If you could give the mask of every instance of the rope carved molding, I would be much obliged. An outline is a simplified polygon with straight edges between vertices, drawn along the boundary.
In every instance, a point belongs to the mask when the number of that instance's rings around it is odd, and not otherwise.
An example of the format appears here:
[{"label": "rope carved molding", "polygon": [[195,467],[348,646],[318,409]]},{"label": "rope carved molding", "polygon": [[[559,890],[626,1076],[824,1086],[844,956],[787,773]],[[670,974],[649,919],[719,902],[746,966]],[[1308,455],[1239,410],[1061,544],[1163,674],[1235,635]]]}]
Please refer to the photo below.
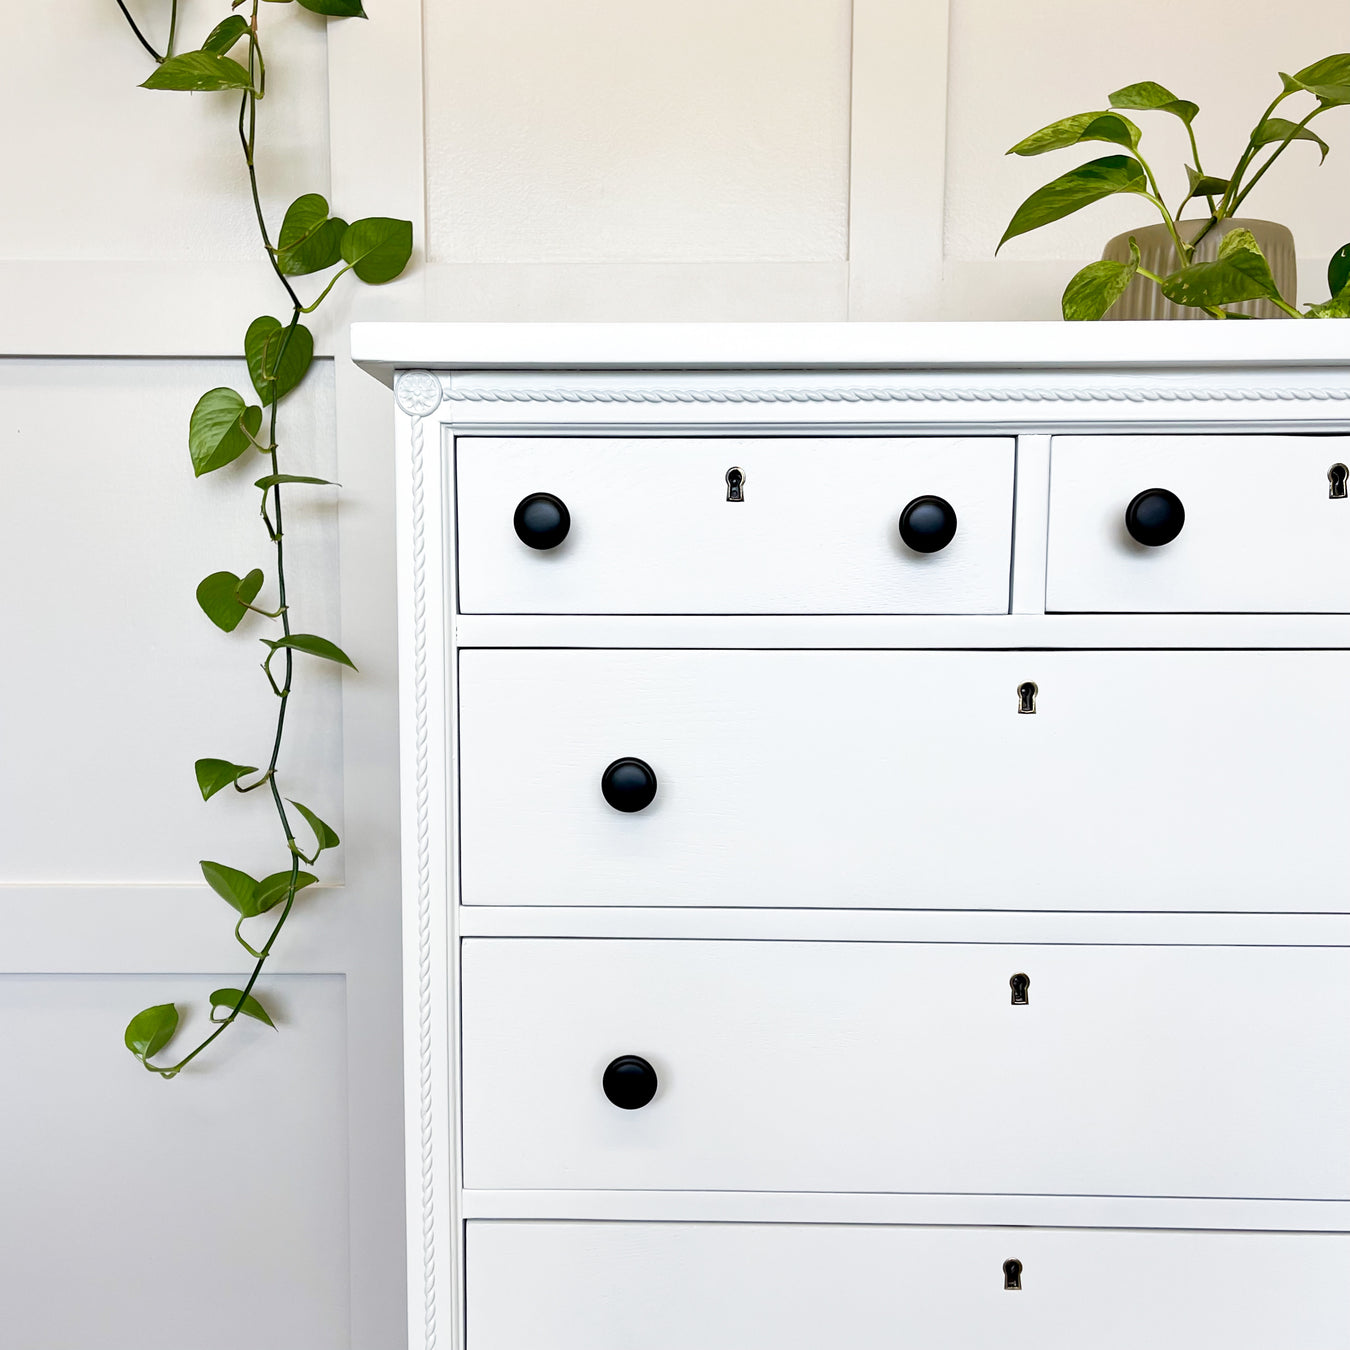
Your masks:
[{"label": "rope carved molding", "polygon": [[[412,223],[378,216],[348,222],[332,214],[326,198],[314,192],[296,197],[275,229],[262,204],[255,159],[268,74],[259,26],[261,0],[237,0],[194,50],[177,50],[179,0],[167,0],[167,36],[160,52],[121,0],[115,1],[154,66],[142,87],[154,91],[221,93],[238,99],[238,138],[242,161],[241,187],[247,184],[262,250],[277,281],[285,319],[263,314],[250,322],[243,336],[242,354],[256,403],[230,386],[209,390],[195,403],[186,437],[195,476],[216,472],[246,456],[260,454],[265,471],[253,484],[274,572],[272,599],[259,601],[269,580],[262,567],[212,573],[198,584],[195,597],[206,618],[225,633],[266,622],[261,669],[276,702],[260,758],[265,768],[217,756],[195,761],[196,784],[204,801],[229,788],[242,795],[263,789],[270,798],[277,819],[280,869],[262,877],[214,860],[199,863],[205,883],[233,910],[235,939],[253,963],[244,984],[209,993],[210,1027],[189,1046],[170,1048],[181,1023],[176,1003],[157,1004],[134,1015],[124,1032],[125,1045],[146,1069],[169,1080],[181,1072],[243,1016],[275,1027],[256,986],[301,890],[319,880],[310,870],[323,852],[340,846],[339,836],[316,811],[284,794],[283,750],[296,655],[355,670],[352,659],[329,637],[295,630],[291,617],[296,596],[287,589],[283,503],[289,493],[337,487],[327,479],[282,471],[279,409],[303,381],[312,363],[315,340],[301,318],[316,311],[344,275],[377,286],[402,274],[412,254]],[[269,5],[294,4],[330,19],[365,18],[360,0],[268,0]],[[296,288],[297,279],[328,275],[316,297],[307,303]]]}]

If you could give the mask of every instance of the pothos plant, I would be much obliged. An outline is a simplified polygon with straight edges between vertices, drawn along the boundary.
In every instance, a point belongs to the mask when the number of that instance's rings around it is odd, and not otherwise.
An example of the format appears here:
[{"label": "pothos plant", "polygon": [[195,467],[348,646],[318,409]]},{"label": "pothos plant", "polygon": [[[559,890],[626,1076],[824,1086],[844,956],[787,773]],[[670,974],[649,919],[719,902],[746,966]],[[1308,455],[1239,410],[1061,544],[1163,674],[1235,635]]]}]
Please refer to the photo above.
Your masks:
[{"label": "pothos plant", "polygon": [[[1228,177],[1213,176],[1204,170],[1193,125],[1200,108],[1155,82],[1134,83],[1109,95],[1110,109],[1081,113],[1046,126],[1009,149],[1009,154],[1032,156],[1089,142],[1106,142],[1124,147],[1130,154],[1110,154],[1069,171],[1032,194],[1016,211],[999,244],[1063,218],[1096,201],[1120,193],[1137,194],[1158,210],[1181,266],[1164,277],[1145,269],[1133,238],[1130,262],[1106,260],[1089,264],[1071,280],[1061,301],[1065,320],[1102,319],[1138,276],[1159,287],[1167,299],[1181,306],[1197,307],[1216,318],[1245,318],[1223,308],[1227,305],[1265,298],[1293,318],[1350,318],[1350,244],[1340,249],[1329,262],[1330,300],[1300,313],[1279,291],[1268,263],[1251,231],[1235,228],[1224,233],[1215,259],[1196,263],[1197,246],[1218,224],[1235,216],[1250,193],[1293,141],[1314,143],[1324,161],[1330,147],[1308,125],[1331,108],[1350,104],[1350,53],[1325,58],[1291,75],[1281,73],[1282,90],[1261,115]],[[1125,112],[1160,111],[1179,119],[1187,129],[1193,163],[1186,164],[1187,191],[1175,210],[1168,208],[1154,171],[1140,149],[1142,131]],[[1182,210],[1201,199],[1209,213],[1189,239],[1179,227]],[[1310,96],[1314,104],[1296,121],[1276,115],[1286,99]]]},{"label": "pothos plant", "polygon": [[[274,555],[274,590],[271,601],[259,603],[267,580],[262,569],[214,572],[196,586],[196,600],[209,621],[228,634],[252,615],[273,624],[272,635],[259,638],[266,651],[260,667],[277,702],[263,768],[213,756],[195,761],[196,783],[204,801],[229,787],[242,794],[265,790],[275,810],[284,867],[262,878],[217,861],[200,862],[205,883],[236,912],[235,937],[253,962],[243,988],[220,988],[209,994],[211,1028],[197,1042],[158,1061],[178,1030],[179,1010],[171,1003],[149,1007],[132,1018],[123,1035],[127,1048],[148,1070],[173,1079],[243,1016],[275,1026],[255,988],[301,890],[318,880],[310,870],[322,852],[339,846],[339,836],[313,809],[283,795],[282,751],[296,654],[356,669],[347,654],[326,636],[293,631],[286,573],[283,503],[289,491],[335,485],[318,477],[283,473],[279,437],[279,407],[303,380],[313,360],[314,340],[301,318],[315,311],[345,274],[372,286],[390,282],[404,270],[412,253],[412,224],[408,221],[374,216],[349,223],[331,214],[328,202],[319,193],[302,194],[288,207],[275,236],[263,210],[255,162],[260,107],[266,95],[267,71],[259,26],[260,4],[299,3],[304,9],[333,18],[365,18],[361,0],[234,0],[229,13],[194,51],[176,51],[179,0],[170,0],[164,51],[157,50],[121,0],[115,1],[156,67],[141,86],[149,90],[230,93],[239,99],[238,136],[262,249],[284,295],[287,317],[258,316],[244,333],[243,354],[256,403],[229,386],[203,393],[190,415],[188,447],[194,475],[210,474],[246,455],[258,454],[266,471],[256,480],[261,520]],[[314,299],[305,304],[294,279],[333,272]],[[273,914],[256,945],[245,933],[244,923]],[[309,831],[302,843],[296,827]]]}]

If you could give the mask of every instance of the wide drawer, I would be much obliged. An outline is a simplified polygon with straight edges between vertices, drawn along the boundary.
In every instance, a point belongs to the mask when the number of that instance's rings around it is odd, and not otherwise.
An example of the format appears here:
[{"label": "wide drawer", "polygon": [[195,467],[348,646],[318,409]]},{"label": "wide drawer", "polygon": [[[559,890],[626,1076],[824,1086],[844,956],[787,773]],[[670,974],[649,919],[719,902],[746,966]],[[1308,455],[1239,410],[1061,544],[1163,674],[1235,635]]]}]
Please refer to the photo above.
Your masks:
[{"label": "wide drawer", "polygon": [[[1343,912],[1348,908],[1343,842],[1350,813],[1350,726],[1338,713],[1350,684],[1350,652],[993,652],[468,650],[460,656],[462,895],[467,904]],[[658,786],[650,806],[616,811],[601,792],[608,766],[631,757],[648,765]]]},{"label": "wide drawer", "polygon": [[[1054,437],[1052,446],[1046,603],[1049,611],[1112,612],[1350,612],[1350,487],[1347,483],[1350,438],[1309,436],[1130,435]],[[1144,516],[1134,526],[1144,543],[1131,534],[1126,513],[1138,497]],[[1176,500],[1158,499],[1159,488]],[[1163,541],[1179,523],[1181,532]]]},{"label": "wide drawer", "polygon": [[[1343,1350],[1350,1345],[1350,1237],[1334,1235],[680,1223],[513,1223],[478,1221],[467,1224],[467,1350],[824,1350],[890,1350],[910,1346],[931,1350],[1140,1350],[1200,1350]],[[1007,1261],[1020,1264],[1020,1290],[1005,1289]]]},{"label": "wide drawer", "polygon": [[[1348,1199],[1350,1187],[1350,951],[1344,949],[725,941],[471,939],[462,944],[463,1171],[468,1188],[889,1192]],[[656,1095],[638,1108],[619,1109],[604,1087],[607,1066],[626,1056],[644,1060],[655,1076]],[[1026,976],[1025,1003],[1014,1003],[1014,976]]]},{"label": "wide drawer", "polygon": [[[456,440],[459,607],[465,613],[1006,613],[1009,605],[1014,452],[1011,438],[724,438],[467,438]],[[915,552],[903,543],[897,524],[906,505],[923,496],[941,497],[956,514],[956,536],[936,553]],[[552,547],[527,547],[513,526],[518,504],[544,493],[564,503],[571,523],[562,542]],[[729,501],[728,472],[734,468],[742,474],[741,501]]]}]

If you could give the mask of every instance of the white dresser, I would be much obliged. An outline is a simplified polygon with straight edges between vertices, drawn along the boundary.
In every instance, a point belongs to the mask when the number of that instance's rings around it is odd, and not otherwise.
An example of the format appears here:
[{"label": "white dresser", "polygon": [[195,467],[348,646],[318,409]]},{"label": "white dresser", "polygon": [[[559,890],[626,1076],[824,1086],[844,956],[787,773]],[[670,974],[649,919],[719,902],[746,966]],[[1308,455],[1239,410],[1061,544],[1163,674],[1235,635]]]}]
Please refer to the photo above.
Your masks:
[{"label": "white dresser", "polygon": [[1350,324],[357,326],[353,355],[396,389],[399,510],[410,1338],[416,1350],[992,1350],[1348,1350],[1350,1303]]}]

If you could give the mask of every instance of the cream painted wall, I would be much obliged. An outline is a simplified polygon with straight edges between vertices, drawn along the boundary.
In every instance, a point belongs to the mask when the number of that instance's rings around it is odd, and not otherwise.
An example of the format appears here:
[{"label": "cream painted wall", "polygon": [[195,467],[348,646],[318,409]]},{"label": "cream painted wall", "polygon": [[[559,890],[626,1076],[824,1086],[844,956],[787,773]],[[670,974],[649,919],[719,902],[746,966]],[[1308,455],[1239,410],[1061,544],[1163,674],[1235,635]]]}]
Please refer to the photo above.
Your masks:
[{"label": "cream painted wall", "polygon": [[[305,621],[337,636],[359,661],[359,676],[308,670],[293,741],[297,782],[322,799],[347,841],[322,890],[307,894],[267,980],[284,1028],[244,1032],[208,1071],[169,1085],[141,1074],[119,1043],[125,1016],[153,999],[204,994],[240,968],[222,905],[195,878],[196,859],[218,852],[262,865],[268,834],[248,802],[195,800],[191,759],[238,750],[260,707],[248,641],[221,638],[196,611],[191,588],[205,571],[253,562],[258,546],[251,496],[224,479],[193,483],[183,442],[186,413],[199,390],[240,375],[232,356],[250,319],[276,307],[274,284],[255,254],[228,100],[139,92],[147,64],[109,0],[69,0],[8,14],[8,76],[0,87],[8,186],[0,201],[0,530],[6,644],[0,691],[0,1047],[8,1107],[0,1116],[0,1342],[17,1350],[220,1350],[248,1341],[261,1350],[386,1350],[404,1339],[392,450],[389,395],[346,362],[348,319],[856,319],[1053,317],[1064,281],[1117,227],[1139,221],[1135,203],[1106,205],[990,256],[1007,214],[1053,163],[1006,160],[1001,151],[1022,133],[1138,77],[1163,79],[1201,103],[1226,155],[1225,120],[1260,104],[1276,69],[1350,46],[1342,0],[1310,0],[1277,16],[1214,0],[1138,0],[1131,21],[1099,0],[626,0],[368,0],[371,21],[326,26],[294,5],[262,6],[277,35],[264,123],[263,190],[272,215],[299,191],[330,190],[340,212],[412,216],[422,251],[406,281],[339,301],[317,330],[322,359],[289,414],[295,466],[342,480],[340,505],[318,495],[295,515],[293,538]],[[1323,255],[1350,236],[1350,112],[1325,118],[1334,156],[1322,171],[1302,146],[1259,200],[1300,235],[1312,299]],[[183,0],[185,32],[198,38],[227,10],[225,0]],[[134,11],[161,32],[168,0],[132,0]],[[1203,40],[1213,59],[1176,56]]]}]

